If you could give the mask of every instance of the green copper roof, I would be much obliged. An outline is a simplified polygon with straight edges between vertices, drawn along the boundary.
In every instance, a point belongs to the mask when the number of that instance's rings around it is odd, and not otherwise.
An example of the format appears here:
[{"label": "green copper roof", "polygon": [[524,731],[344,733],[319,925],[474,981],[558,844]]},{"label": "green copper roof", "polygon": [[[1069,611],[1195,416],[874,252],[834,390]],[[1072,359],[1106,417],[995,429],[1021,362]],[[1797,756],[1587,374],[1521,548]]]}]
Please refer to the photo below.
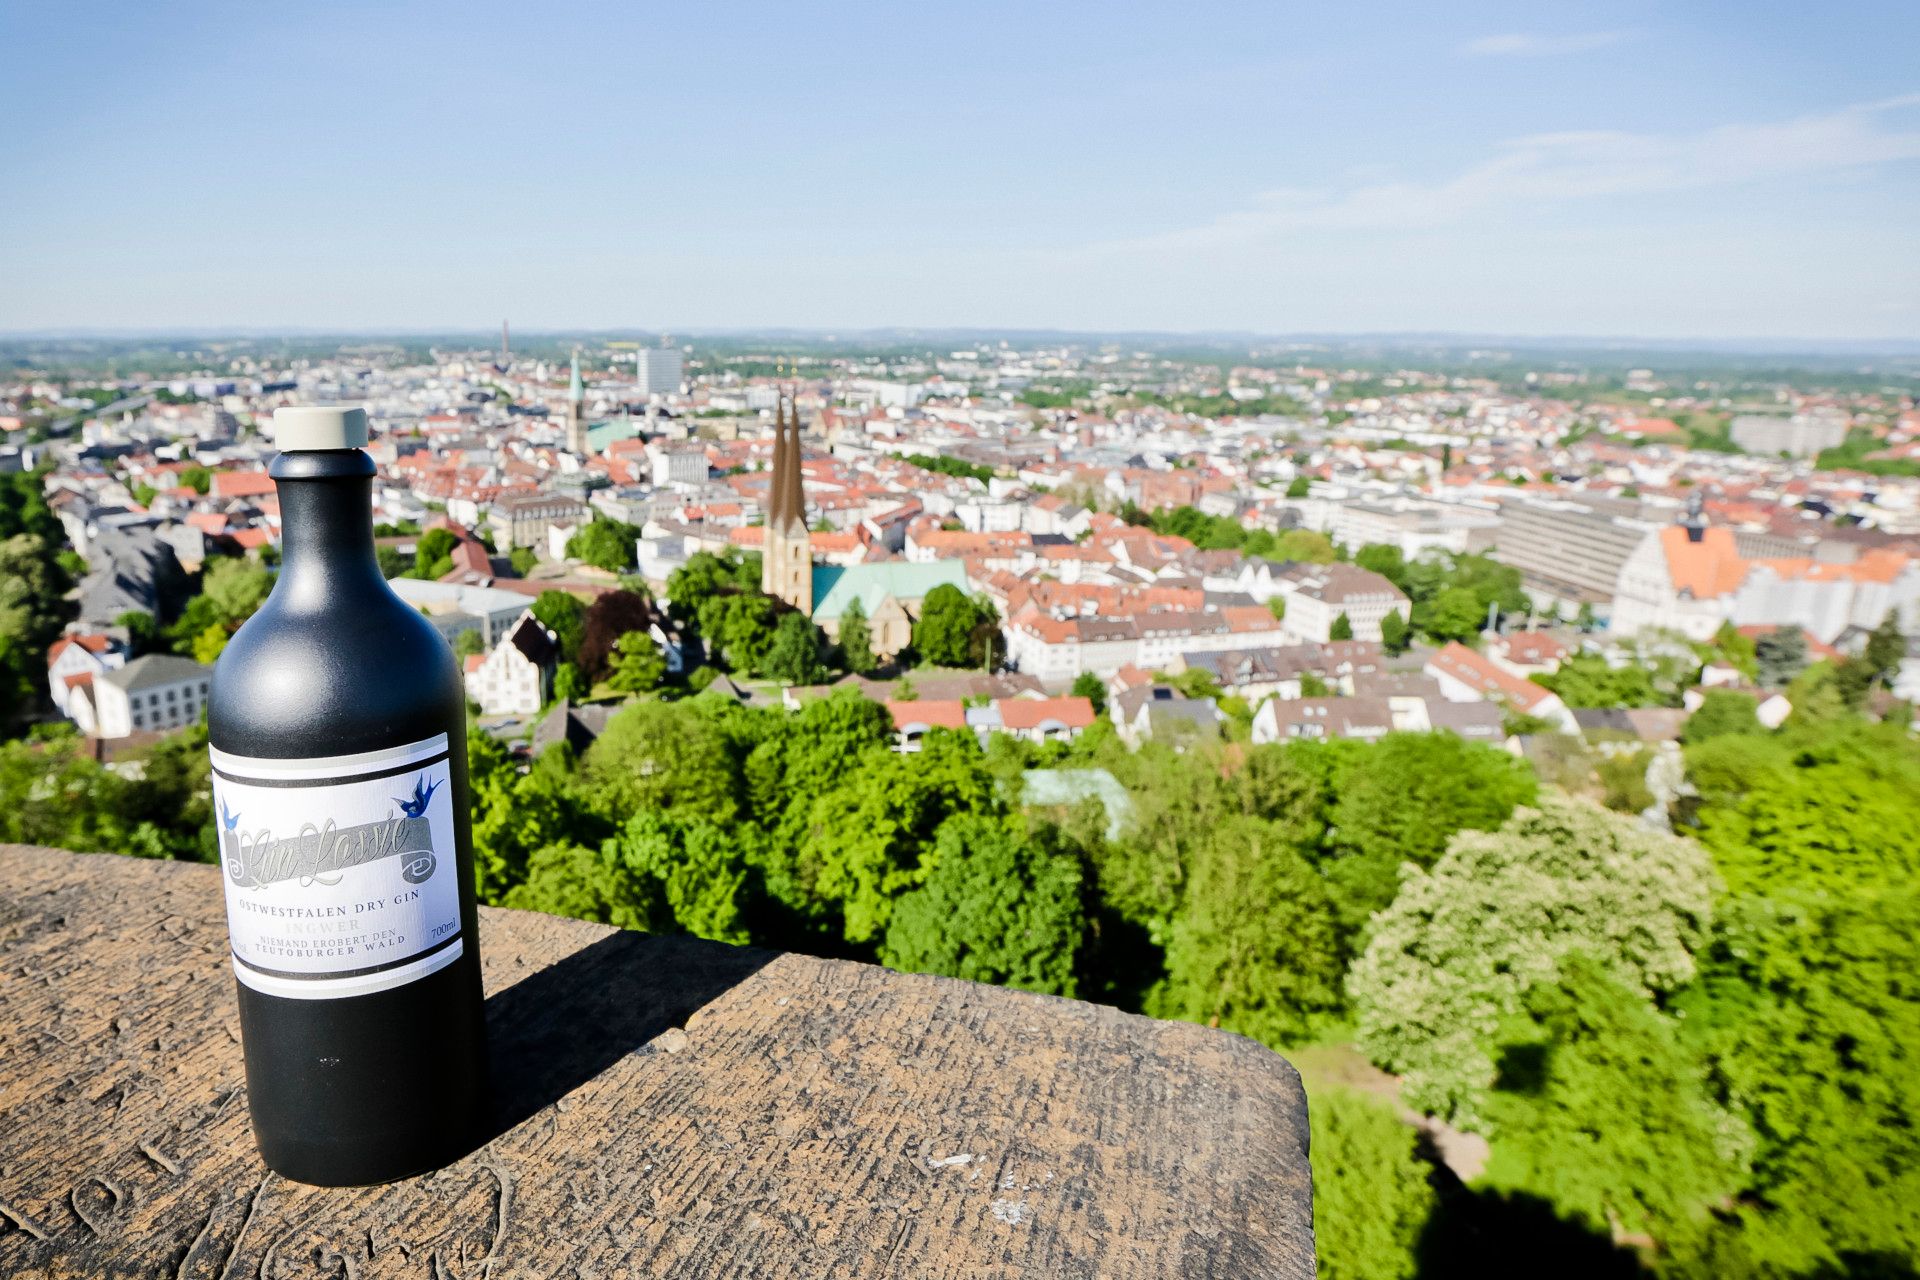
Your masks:
[{"label": "green copper roof", "polygon": [[888,595],[906,602],[917,602],[938,585],[949,584],[966,593],[968,589],[964,562],[957,560],[942,560],[929,563],[890,561],[849,566],[816,565],[812,573],[815,620],[837,620],[852,601],[858,599],[869,618]]},{"label": "green copper roof", "polygon": [[629,418],[617,418],[590,424],[586,429],[590,451],[596,455],[603,452],[613,443],[639,437],[642,420]]}]

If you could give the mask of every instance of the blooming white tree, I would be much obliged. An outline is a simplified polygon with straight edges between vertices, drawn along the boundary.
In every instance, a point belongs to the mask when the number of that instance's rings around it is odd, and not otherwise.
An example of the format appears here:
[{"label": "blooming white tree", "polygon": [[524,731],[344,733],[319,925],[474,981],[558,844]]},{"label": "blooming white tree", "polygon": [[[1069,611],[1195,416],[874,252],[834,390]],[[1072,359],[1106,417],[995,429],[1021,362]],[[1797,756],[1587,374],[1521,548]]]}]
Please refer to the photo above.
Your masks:
[{"label": "blooming white tree", "polygon": [[1360,1046],[1378,1065],[1402,1074],[1407,1102],[1469,1127],[1483,1124],[1481,1105],[1495,1079],[1499,1024],[1520,1012],[1524,994],[1538,983],[1556,980],[1564,957],[1582,951],[1625,985],[1650,997],[1680,987],[1694,975],[1694,953],[1707,936],[1716,881],[1706,849],[1579,800],[1546,795],[1537,808],[1522,808],[1497,832],[1461,831],[1429,873],[1409,865],[1396,901],[1375,917],[1372,939],[1349,973],[1349,989],[1357,1014]]}]

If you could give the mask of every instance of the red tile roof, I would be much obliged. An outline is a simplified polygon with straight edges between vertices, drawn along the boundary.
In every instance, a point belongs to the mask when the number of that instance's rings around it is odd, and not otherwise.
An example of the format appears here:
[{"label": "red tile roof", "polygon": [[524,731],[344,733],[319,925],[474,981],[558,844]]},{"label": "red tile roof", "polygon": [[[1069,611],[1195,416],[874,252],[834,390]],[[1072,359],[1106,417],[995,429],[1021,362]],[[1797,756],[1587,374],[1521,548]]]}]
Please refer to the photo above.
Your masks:
[{"label": "red tile roof", "polygon": [[893,720],[897,730],[904,731],[914,727],[927,728],[939,727],[961,729],[966,728],[965,705],[961,700],[914,700],[904,701],[890,700],[885,704]]},{"label": "red tile roof", "polygon": [[275,493],[275,484],[265,470],[252,471],[226,471],[213,473],[210,493],[214,498],[227,499],[255,497]]}]

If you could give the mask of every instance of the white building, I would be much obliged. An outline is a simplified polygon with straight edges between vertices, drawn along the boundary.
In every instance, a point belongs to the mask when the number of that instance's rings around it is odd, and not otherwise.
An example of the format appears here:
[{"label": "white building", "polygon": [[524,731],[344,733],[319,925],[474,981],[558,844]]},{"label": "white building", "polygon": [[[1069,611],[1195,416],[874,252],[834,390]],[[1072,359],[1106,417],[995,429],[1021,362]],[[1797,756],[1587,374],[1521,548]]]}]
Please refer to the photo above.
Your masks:
[{"label": "white building", "polygon": [[536,714],[547,700],[558,658],[557,637],[538,622],[528,609],[488,653],[471,655],[467,660],[466,685],[467,695],[480,705],[483,715]]},{"label": "white building", "polygon": [[1350,564],[1298,564],[1275,576],[1276,584],[1285,599],[1284,630],[1298,641],[1324,643],[1332,639],[1331,630],[1342,613],[1349,619],[1352,640],[1381,642],[1381,625],[1387,613],[1397,613],[1404,623],[1411,614],[1407,596],[1383,576]]},{"label": "white building", "polygon": [[647,396],[680,394],[684,380],[683,353],[673,348],[643,347],[636,352],[636,386],[640,393]]},{"label": "white building", "polygon": [[96,738],[123,738],[135,733],[173,730],[197,721],[204,708],[212,671],[187,658],[171,655],[153,654],[138,658],[119,668],[102,672],[71,686],[66,711],[83,733]]},{"label": "white building", "polygon": [[1829,644],[1850,626],[1872,629],[1894,610],[1906,618],[1920,602],[1920,566],[1904,553],[1889,549],[1868,550],[1849,561],[1838,562],[1807,557],[1750,558],[1741,554],[1733,531],[1725,528],[1673,525],[1649,534],[1621,568],[1610,629],[1625,635],[1656,627],[1677,631],[1696,641],[1707,641],[1723,624],[1801,627],[1819,641]]},{"label": "white building", "polygon": [[48,650],[48,680],[50,696],[55,706],[64,714],[68,714],[68,701],[70,690],[104,673],[126,665],[126,651],[113,637],[97,633],[81,633],[64,636]]},{"label": "white building", "polygon": [[1518,677],[1494,664],[1489,659],[1457,642],[1451,642],[1430,656],[1423,673],[1437,681],[1441,695],[1448,701],[1468,703],[1489,702],[1548,721],[1564,732],[1579,732],[1572,712],[1558,696],[1541,685]]},{"label": "white building", "polygon": [[1773,456],[1784,453],[1796,457],[1810,457],[1825,449],[1836,447],[1844,442],[1848,431],[1848,421],[1842,413],[1796,414],[1788,418],[1759,414],[1741,414],[1732,419],[1729,433],[1733,442],[1748,452]]},{"label": "white building", "polygon": [[528,596],[499,588],[398,577],[389,581],[389,586],[404,601],[423,613],[451,644],[461,631],[478,630],[485,645],[491,648],[528,608]]},{"label": "white building", "polygon": [[709,463],[704,445],[694,441],[675,441],[650,444],[646,451],[650,466],[652,483],[657,489],[676,485],[705,483],[709,476]]}]

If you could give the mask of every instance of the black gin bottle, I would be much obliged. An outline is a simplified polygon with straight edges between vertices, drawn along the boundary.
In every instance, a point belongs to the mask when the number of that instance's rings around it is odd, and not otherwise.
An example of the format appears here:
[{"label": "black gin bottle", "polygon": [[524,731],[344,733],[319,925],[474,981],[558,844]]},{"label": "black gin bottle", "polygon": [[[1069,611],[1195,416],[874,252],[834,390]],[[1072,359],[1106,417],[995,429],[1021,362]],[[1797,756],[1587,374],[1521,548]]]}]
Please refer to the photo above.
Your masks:
[{"label": "black gin bottle", "polygon": [[438,1168],[479,1140],[486,1098],[485,1042],[470,840],[463,687],[453,654],[434,626],[392,592],[378,568],[372,533],[366,415],[360,408],[282,408],[274,419],[284,560],[269,599],[232,639],[215,668],[208,710],[214,800],[253,1129],[266,1165],[293,1181],[359,1186]]}]

